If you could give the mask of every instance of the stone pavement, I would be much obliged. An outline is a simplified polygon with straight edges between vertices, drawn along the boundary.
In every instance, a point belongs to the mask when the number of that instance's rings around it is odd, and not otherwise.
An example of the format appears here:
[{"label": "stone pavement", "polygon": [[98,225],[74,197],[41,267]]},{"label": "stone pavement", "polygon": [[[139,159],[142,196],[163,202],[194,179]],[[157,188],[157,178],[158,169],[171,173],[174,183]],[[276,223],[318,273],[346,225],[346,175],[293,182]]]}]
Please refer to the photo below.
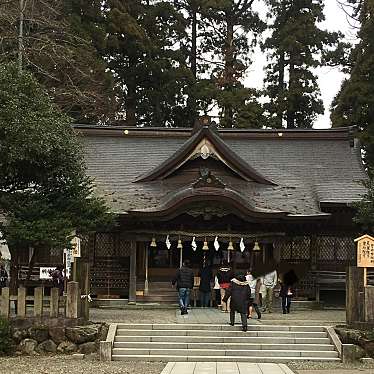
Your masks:
[{"label": "stone pavement", "polygon": [[345,369],[334,370],[330,369],[326,370],[298,370],[297,373],[300,374],[374,374],[374,369],[347,369],[343,368]]},{"label": "stone pavement", "polygon": [[282,364],[262,363],[264,364],[233,362],[169,362],[164,369],[161,374],[295,374],[286,365]]},{"label": "stone pavement", "polygon": [[[306,323],[310,326],[315,325],[328,326],[345,323],[345,311],[324,311],[312,310],[310,311],[298,311],[287,315],[277,312],[269,314],[267,313],[263,314],[260,321],[255,318],[249,320],[249,324],[255,325],[258,324],[266,324],[303,325]],[[229,321],[229,313],[223,313],[219,310],[214,308],[193,308],[189,310],[188,315],[181,315],[179,310],[176,310],[176,319],[177,323],[188,324],[227,324]],[[235,322],[240,323],[240,317],[237,313]]]}]

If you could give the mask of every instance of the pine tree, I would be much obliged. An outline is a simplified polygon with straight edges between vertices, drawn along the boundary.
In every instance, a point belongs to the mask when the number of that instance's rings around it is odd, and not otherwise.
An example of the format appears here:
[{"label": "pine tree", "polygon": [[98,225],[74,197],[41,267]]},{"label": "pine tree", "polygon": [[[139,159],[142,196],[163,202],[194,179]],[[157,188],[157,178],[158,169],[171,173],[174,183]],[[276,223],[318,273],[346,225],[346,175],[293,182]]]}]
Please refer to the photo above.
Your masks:
[{"label": "pine tree", "polygon": [[374,0],[352,1],[350,3],[354,11],[353,17],[357,16],[360,26],[358,33],[358,42],[352,50],[347,68],[350,77],[344,81],[339,92],[332,105],[331,119],[333,127],[344,126],[358,126],[361,132],[360,137],[365,150],[364,159],[371,173],[374,167],[374,63]]},{"label": "pine tree", "polygon": [[253,89],[245,87],[242,82],[251,63],[251,53],[257,41],[258,36],[265,28],[257,13],[253,9],[254,0],[235,1],[231,0],[219,0],[214,2],[206,1],[203,14],[206,25],[204,33],[203,50],[211,60],[210,64],[215,67],[211,70],[210,84],[211,94],[206,97],[208,107],[209,100],[215,102],[219,108],[220,126],[225,127],[260,127],[262,123],[262,109],[258,101],[258,93]]},{"label": "pine tree", "polygon": [[[338,40],[342,36],[338,33],[332,33],[320,28],[318,24],[325,19],[323,12],[324,7],[323,0],[266,0],[269,7],[268,18],[272,23],[269,27],[272,31],[271,36],[266,39],[261,48],[268,53],[269,63],[266,68],[265,93],[269,100],[265,106],[268,113],[270,127],[282,127],[293,128],[298,127],[311,128],[317,115],[324,113],[324,107],[320,95],[315,69],[327,64],[329,60],[341,58],[341,53],[344,49],[342,45],[338,45]],[[337,48],[334,54],[332,47]]]},{"label": "pine tree", "polygon": [[[17,271],[18,251],[32,247],[37,251],[43,251],[53,247],[61,250],[69,244],[73,230],[85,234],[111,222],[103,200],[95,196],[93,181],[86,175],[83,160],[82,147],[70,124],[70,119],[51,102],[47,94],[33,76],[25,71],[19,72],[17,65],[0,65],[0,213],[6,219],[0,222],[1,239],[7,240],[12,256],[12,269]],[[12,280],[17,281],[17,273],[12,273]]]},{"label": "pine tree", "polygon": [[120,99],[125,120],[128,125],[139,125],[154,126],[177,125],[184,119],[186,95],[185,90],[191,78],[190,72],[186,65],[186,56],[180,48],[180,42],[185,36],[185,19],[169,2],[144,3],[140,0],[111,0],[103,3],[105,17],[106,31],[108,38],[104,55],[119,87],[122,92]]}]

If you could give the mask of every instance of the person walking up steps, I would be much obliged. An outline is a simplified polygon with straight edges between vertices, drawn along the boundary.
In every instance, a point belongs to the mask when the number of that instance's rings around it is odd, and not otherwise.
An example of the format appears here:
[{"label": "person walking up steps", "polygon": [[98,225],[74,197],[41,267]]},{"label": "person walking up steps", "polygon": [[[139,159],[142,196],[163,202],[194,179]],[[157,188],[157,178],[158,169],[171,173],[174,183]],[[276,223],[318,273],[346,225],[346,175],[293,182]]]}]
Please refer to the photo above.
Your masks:
[{"label": "person walking up steps", "polygon": [[213,276],[210,266],[204,264],[202,269],[199,273],[200,279],[199,294],[200,292],[200,306],[203,307],[208,307],[211,297],[211,284]]},{"label": "person walking up steps", "polygon": [[233,278],[230,284],[230,288],[226,290],[226,293],[223,301],[227,302],[228,298],[231,297],[230,310],[230,325],[234,327],[235,321],[235,312],[240,313],[242,325],[242,331],[245,332],[247,331],[247,317],[248,307],[251,296],[251,290],[249,284],[246,280],[245,275],[238,275],[237,277]]},{"label": "person walking up steps", "polygon": [[[222,312],[229,312],[230,310],[230,299],[225,297],[226,295],[226,291],[230,286],[231,279],[232,279],[234,274],[233,273],[230,266],[221,266],[217,274],[218,281],[220,286],[220,290],[222,303]],[[226,301],[223,300],[225,299]]]},{"label": "person walking up steps", "polygon": [[263,310],[263,312],[265,312],[272,313],[273,295],[273,290],[277,284],[277,272],[278,271],[274,270],[272,272],[268,273],[264,276],[263,280],[265,295],[265,300],[264,302],[265,306]]},{"label": "person walking up steps", "polygon": [[193,270],[189,268],[190,264],[189,260],[185,260],[181,268],[177,269],[175,278],[173,279],[172,284],[175,285],[178,291],[181,314],[182,315],[188,314],[187,308],[189,303],[190,292],[194,285],[194,275]]}]

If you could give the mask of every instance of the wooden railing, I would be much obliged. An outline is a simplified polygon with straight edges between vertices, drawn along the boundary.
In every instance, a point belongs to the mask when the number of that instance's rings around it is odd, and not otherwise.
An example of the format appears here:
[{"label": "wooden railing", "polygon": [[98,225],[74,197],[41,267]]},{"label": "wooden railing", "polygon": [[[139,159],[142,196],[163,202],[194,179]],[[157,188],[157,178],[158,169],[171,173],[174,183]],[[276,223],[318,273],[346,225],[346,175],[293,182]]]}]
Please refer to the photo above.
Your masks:
[{"label": "wooden railing", "polygon": [[[57,288],[52,288],[50,296],[44,296],[44,287],[35,287],[33,296],[27,296],[27,289],[23,287],[18,288],[17,295],[10,295],[10,288],[1,288],[0,307],[0,315],[7,318],[16,316],[20,318],[49,316],[55,318],[62,316],[69,318],[79,318],[81,315],[81,296],[78,283],[76,282],[69,282],[67,285],[67,289],[66,296],[60,296],[60,290]],[[11,308],[13,302],[16,308]],[[62,308],[62,314],[60,312]]]}]

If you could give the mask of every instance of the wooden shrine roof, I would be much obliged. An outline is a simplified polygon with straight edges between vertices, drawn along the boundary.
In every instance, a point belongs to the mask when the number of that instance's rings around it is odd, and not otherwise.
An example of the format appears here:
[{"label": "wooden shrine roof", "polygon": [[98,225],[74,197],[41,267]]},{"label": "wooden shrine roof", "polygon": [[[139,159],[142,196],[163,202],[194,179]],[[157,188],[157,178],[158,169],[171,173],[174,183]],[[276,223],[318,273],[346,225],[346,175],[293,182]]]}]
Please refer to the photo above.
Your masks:
[{"label": "wooden shrine roof", "polygon": [[[259,130],[223,129],[218,131],[212,127],[204,126],[195,133],[189,128],[157,128],[109,127],[74,125],[82,137],[88,174],[95,178],[98,191],[107,201],[113,212],[124,214],[166,215],[178,205],[204,201],[220,201],[241,208],[243,215],[287,217],[325,217],[320,204],[349,204],[360,199],[365,191],[360,181],[367,178],[361,161],[359,143],[353,139],[352,128],[340,128],[325,130]],[[209,179],[217,181],[211,185],[206,184],[207,175],[196,175],[196,165],[206,165],[209,172]],[[199,156],[199,148],[205,143],[214,153],[205,159]],[[222,164],[223,172],[219,169],[218,164]]]}]

